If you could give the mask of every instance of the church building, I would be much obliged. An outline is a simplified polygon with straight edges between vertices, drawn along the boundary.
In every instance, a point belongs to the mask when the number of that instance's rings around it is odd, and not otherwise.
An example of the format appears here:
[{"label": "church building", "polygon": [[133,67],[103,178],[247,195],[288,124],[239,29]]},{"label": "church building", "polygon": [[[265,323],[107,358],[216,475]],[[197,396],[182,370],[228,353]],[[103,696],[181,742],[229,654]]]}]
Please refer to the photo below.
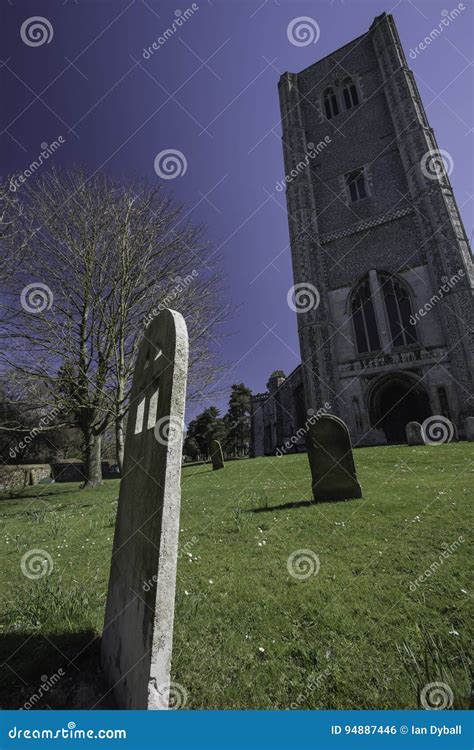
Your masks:
[{"label": "church building", "polygon": [[460,438],[465,437],[466,418],[474,415],[473,361],[474,277],[470,248],[449,179],[453,164],[449,153],[439,149],[413,75],[408,66],[392,16],[385,13],[376,18],[367,32],[299,73],[284,73],[279,82],[287,204],[294,280],[292,308],[296,311],[302,364],[287,378],[279,371],[268,383],[268,392],[253,397],[251,455],[271,455],[300,430],[294,449],[302,449],[305,419],[322,408],[346,421],[355,446],[406,442],[405,424],[439,414],[453,422]]}]

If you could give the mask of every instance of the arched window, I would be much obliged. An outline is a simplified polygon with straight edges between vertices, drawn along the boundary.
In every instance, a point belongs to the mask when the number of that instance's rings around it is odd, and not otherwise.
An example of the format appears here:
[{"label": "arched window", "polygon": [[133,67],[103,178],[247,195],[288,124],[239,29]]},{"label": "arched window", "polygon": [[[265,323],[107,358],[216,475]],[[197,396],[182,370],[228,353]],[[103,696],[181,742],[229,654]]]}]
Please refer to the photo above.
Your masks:
[{"label": "arched window", "polygon": [[360,169],[346,175],[346,183],[351,202],[355,202],[364,198],[367,196],[367,190],[364,169]]},{"label": "arched window", "polygon": [[418,343],[416,335],[416,327],[410,324],[410,318],[412,314],[410,299],[409,295],[406,289],[399,280],[387,274],[380,274],[379,279],[383,292],[392,341],[393,347],[401,347]]},{"label": "arched window", "polygon": [[333,87],[329,87],[324,91],[323,98],[325,112],[327,119],[330,119],[339,113],[339,107],[337,98],[335,90]]},{"label": "arched window", "polygon": [[359,99],[357,89],[355,84],[352,78],[348,77],[343,80],[342,85],[342,91],[344,104],[346,109],[351,109],[359,104]]},{"label": "arched window", "polygon": [[381,350],[380,342],[375,315],[370,286],[369,278],[367,275],[360,283],[352,295],[352,300],[351,309],[356,338],[357,349],[360,354]]}]

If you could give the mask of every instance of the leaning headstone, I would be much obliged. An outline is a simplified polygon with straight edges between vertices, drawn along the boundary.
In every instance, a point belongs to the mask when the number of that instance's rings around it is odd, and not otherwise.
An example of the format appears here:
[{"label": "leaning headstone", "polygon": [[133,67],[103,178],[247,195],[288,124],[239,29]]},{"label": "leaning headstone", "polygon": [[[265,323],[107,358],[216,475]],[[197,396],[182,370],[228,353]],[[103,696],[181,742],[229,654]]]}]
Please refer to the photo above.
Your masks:
[{"label": "leaning headstone", "polygon": [[220,442],[216,440],[212,440],[210,447],[210,451],[213,469],[213,470],[224,469],[224,461],[222,448]]},{"label": "leaning headstone", "polygon": [[119,709],[168,709],[170,665],[171,661],[180,505],[180,482],[183,426],[188,358],[188,338],[184,318],[178,312],[163,310],[147,328],[138,356],[133,379],[127,428],[123,476],[121,481],[102,644],[102,667]]},{"label": "leaning headstone", "polygon": [[424,445],[424,442],[422,434],[422,427],[420,423],[416,421],[412,421],[406,424],[406,433],[407,441],[408,445]]},{"label": "leaning headstone", "polygon": [[324,415],[315,420],[308,430],[306,437],[306,442],[312,478],[312,486],[314,501],[320,501],[343,500],[362,497],[362,491],[356,475],[349,432],[347,427],[341,419],[331,415]]},{"label": "leaning headstone", "polygon": [[465,420],[465,430],[466,440],[470,441],[474,441],[474,417],[467,417]]}]

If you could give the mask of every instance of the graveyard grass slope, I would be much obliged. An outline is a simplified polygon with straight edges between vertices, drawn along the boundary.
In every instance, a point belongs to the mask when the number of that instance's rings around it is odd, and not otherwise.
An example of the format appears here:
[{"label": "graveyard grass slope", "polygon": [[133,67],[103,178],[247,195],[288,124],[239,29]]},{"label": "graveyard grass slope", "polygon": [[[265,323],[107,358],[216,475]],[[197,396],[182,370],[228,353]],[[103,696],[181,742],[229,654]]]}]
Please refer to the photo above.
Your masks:
[{"label": "graveyard grass slope", "polygon": [[[418,693],[428,682],[445,681],[452,689],[455,708],[468,708],[470,690],[467,655],[472,638],[471,593],[472,568],[467,539],[473,490],[472,444],[463,443],[439,446],[398,446],[356,450],[354,455],[364,499],[311,505],[310,474],[306,455],[227,462],[223,471],[213,471],[209,465],[184,468],[172,679],[186,690],[186,708],[249,709],[358,709],[418,708]],[[20,707],[37,691],[44,675],[51,676],[61,668],[65,674],[33,707],[92,707],[102,692],[95,635],[102,627],[119,481],[114,480],[86,493],[73,484],[30,488],[0,500],[2,532],[1,588],[3,597],[0,642],[2,670],[1,706]],[[30,581],[20,571],[21,557],[31,549],[47,550],[53,561],[52,574]],[[301,581],[289,574],[288,557],[300,549],[305,551],[317,573]]]}]

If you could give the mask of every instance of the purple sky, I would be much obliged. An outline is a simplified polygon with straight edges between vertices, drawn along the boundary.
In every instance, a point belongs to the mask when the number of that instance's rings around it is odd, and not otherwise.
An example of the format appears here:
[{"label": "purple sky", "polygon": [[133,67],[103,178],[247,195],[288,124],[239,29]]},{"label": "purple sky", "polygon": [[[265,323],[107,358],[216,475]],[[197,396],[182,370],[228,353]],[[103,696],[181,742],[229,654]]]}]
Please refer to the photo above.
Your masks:
[{"label": "purple sky", "polygon": [[[187,205],[196,221],[208,224],[210,238],[221,248],[231,302],[240,308],[229,327],[235,334],[220,341],[222,358],[233,365],[223,384],[243,381],[255,391],[262,391],[272,369],[292,370],[299,362],[295,315],[287,306],[286,297],[292,278],[284,192],[275,192],[275,183],[284,177],[277,84],[282,71],[298,72],[368,29],[374,17],[384,11],[393,13],[407,56],[440,22],[443,10],[452,11],[458,3],[433,0],[401,1],[279,0],[198,0],[198,10],[147,60],[142,54],[192,3],[145,0],[1,0],[2,59],[6,62],[0,70],[1,92],[2,174],[22,172],[39,154],[42,145],[62,136],[66,142],[52,158],[55,164],[84,163],[89,170],[103,169],[120,176],[134,173],[155,180],[154,158],[163,149],[177,149],[187,157],[187,173],[166,183],[173,194]],[[414,71],[431,125],[435,130],[440,148],[450,152],[454,165],[451,178],[469,237],[472,232],[472,147],[473,69],[472,65],[473,11],[469,0],[465,0],[465,9],[430,46],[408,62]],[[298,16],[311,16],[321,29],[317,43],[298,48],[287,39],[287,25]],[[51,41],[35,48],[22,42],[19,29],[30,16],[46,16],[54,31]],[[214,400],[223,409],[227,399],[223,394]]]}]

